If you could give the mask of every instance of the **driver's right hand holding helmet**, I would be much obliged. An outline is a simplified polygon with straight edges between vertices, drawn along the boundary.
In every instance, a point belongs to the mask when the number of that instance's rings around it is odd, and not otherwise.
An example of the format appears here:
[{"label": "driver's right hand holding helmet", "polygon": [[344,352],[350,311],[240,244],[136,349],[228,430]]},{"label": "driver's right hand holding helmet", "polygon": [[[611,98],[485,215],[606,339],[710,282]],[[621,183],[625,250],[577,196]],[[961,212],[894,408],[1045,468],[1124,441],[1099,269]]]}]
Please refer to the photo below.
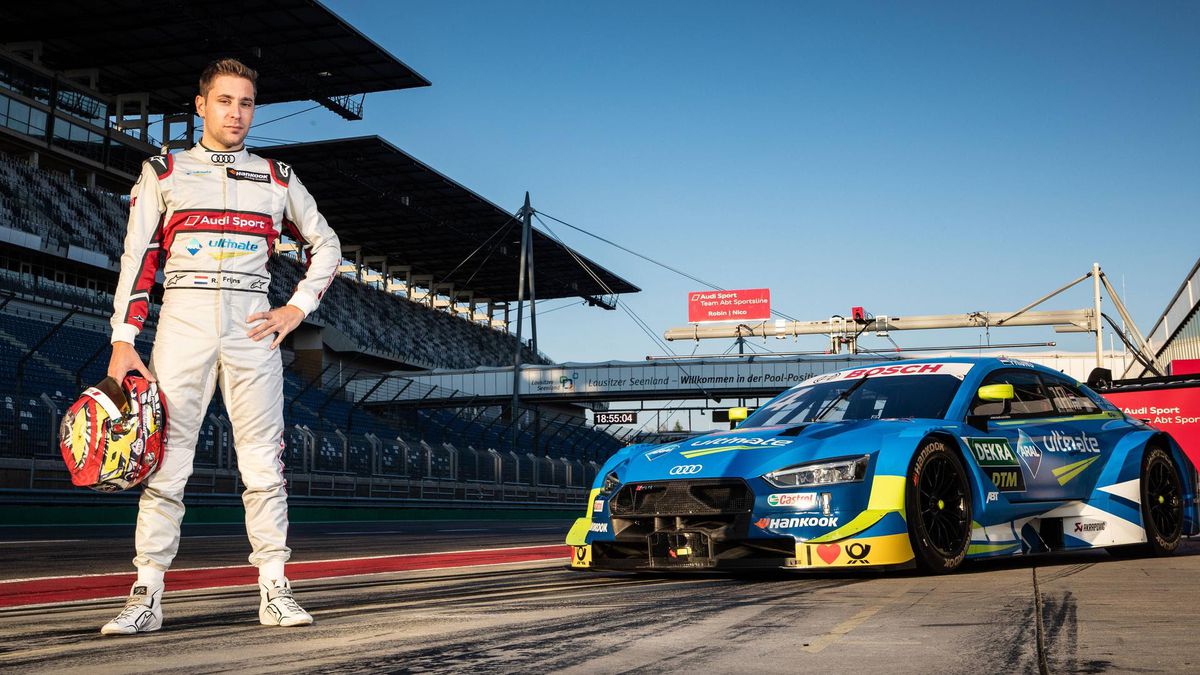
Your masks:
[{"label": "driver's right hand holding helmet", "polygon": [[167,412],[157,384],[137,375],[126,375],[119,385],[111,376],[84,391],[82,395],[67,411],[60,426],[60,449],[74,485],[105,492],[125,490],[142,482],[160,466],[164,456]]}]

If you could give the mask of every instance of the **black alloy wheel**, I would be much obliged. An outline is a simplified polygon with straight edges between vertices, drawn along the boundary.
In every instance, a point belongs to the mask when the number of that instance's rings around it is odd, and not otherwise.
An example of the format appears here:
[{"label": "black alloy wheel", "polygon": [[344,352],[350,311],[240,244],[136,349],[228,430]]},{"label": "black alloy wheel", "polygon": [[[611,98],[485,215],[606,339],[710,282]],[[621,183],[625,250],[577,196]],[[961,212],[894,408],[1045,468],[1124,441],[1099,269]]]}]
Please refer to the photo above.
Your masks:
[{"label": "black alloy wheel", "polygon": [[1146,457],[1147,461],[1142,471],[1142,501],[1145,505],[1146,519],[1146,536],[1154,550],[1154,555],[1170,554],[1178,548],[1183,531],[1183,492],[1180,477],[1169,454],[1161,448],[1154,448]]},{"label": "black alloy wheel", "polygon": [[972,507],[971,494],[965,470],[960,459],[942,440],[930,439],[922,445],[913,461],[906,493],[906,511],[910,538],[918,567],[926,572],[939,573],[950,572],[957,568],[965,558],[971,539]]}]

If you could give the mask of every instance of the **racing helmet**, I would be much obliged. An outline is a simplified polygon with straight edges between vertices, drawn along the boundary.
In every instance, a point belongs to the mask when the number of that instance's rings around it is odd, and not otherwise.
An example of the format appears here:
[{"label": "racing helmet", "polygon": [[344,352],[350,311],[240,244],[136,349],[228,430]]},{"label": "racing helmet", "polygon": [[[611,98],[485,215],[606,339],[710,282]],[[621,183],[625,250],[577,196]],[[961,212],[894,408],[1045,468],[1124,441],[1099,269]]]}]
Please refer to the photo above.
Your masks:
[{"label": "racing helmet", "polygon": [[73,484],[103,492],[115,492],[135,486],[151,475],[162,462],[165,452],[167,412],[157,385],[137,375],[127,375],[121,383],[110,377],[87,389],[65,414],[60,427],[60,448]]}]

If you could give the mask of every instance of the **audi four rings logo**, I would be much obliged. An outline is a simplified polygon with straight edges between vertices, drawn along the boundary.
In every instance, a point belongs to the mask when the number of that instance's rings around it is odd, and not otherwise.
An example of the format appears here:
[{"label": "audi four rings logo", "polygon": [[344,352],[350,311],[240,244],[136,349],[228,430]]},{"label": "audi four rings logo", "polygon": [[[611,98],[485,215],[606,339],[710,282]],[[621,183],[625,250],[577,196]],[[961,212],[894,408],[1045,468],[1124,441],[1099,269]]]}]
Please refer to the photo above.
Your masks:
[{"label": "audi four rings logo", "polygon": [[236,159],[234,155],[228,154],[212,153],[210,156],[210,161],[219,164],[230,164],[234,163]]},{"label": "audi four rings logo", "polygon": [[674,467],[669,470],[669,475],[691,475],[699,473],[703,468],[703,466],[699,464],[691,464],[687,465],[679,465]]}]

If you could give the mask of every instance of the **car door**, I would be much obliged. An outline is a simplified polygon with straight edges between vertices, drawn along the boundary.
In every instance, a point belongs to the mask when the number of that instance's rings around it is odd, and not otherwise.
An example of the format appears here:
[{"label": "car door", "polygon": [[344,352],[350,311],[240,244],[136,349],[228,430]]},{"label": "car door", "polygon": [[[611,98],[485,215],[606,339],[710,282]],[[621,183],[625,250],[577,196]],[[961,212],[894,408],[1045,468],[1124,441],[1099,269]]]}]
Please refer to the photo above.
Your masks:
[{"label": "car door", "polygon": [[964,440],[978,465],[991,480],[995,491],[1002,493],[1011,501],[1045,501],[1062,499],[1064,492],[1052,473],[1059,463],[1055,458],[1048,458],[1037,439],[1050,438],[1055,434],[1058,414],[1040,376],[1033,369],[1002,369],[987,375],[982,384],[1011,384],[1014,398],[1007,401],[984,401],[976,397],[970,411],[973,416],[986,417],[986,429],[965,436]]},{"label": "car door", "polygon": [[1129,425],[1120,413],[1102,409],[1072,380],[1064,376],[1043,374],[1042,378],[1058,416],[1052,426],[1052,435],[1040,442],[1042,449],[1054,456],[1052,474],[1056,483],[1071,499],[1084,499],[1094,490],[1097,480],[1115,445],[1129,431]]}]

